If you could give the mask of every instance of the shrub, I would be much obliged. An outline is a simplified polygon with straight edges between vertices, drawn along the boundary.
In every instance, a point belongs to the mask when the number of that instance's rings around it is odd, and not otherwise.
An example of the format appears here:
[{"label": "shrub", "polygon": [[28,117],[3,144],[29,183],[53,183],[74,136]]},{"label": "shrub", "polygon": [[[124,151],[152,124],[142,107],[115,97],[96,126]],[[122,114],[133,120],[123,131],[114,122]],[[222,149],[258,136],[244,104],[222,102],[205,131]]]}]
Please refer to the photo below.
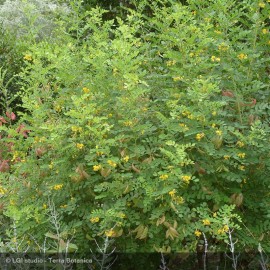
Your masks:
[{"label": "shrub", "polygon": [[[267,79],[269,33],[264,33],[268,2],[262,9],[258,2],[238,4],[228,0],[210,2],[190,1],[188,6],[173,2],[166,1],[164,6],[148,3],[154,15],[150,18],[131,10],[125,21],[118,18],[116,28],[113,20],[103,21],[102,17],[107,11],[96,8],[71,19],[74,25],[65,24],[54,30],[57,38],[54,43],[44,40],[30,46],[24,57],[25,67],[22,71],[22,100],[25,111],[17,125],[21,125],[22,135],[16,134],[15,129],[3,129],[2,143],[13,139],[13,146],[5,158],[13,160],[9,171],[1,173],[1,180],[6,190],[4,215],[17,218],[19,235],[32,234],[41,242],[48,230],[47,201],[52,199],[62,216],[63,227],[66,235],[72,234],[80,251],[87,250],[95,238],[102,236],[115,238],[118,249],[124,251],[175,251],[194,250],[202,240],[202,233],[219,245],[211,245],[218,250],[224,248],[229,229],[234,229],[239,237],[238,248],[254,248],[261,240],[265,250],[269,250],[269,197],[267,192],[269,163],[269,138]],[[84,27],[77,28],[76,37],[64,28],[75,29],[83,23]],[[254,195],[254,189],[262,195]]]}]

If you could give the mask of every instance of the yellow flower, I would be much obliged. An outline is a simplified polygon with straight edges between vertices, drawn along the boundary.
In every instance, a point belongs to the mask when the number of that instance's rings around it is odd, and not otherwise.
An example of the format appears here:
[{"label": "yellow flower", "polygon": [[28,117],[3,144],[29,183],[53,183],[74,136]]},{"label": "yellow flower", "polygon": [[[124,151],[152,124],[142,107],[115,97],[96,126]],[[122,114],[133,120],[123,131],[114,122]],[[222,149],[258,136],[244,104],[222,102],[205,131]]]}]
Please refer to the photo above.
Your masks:
[{"label": "yellow flower", "polygon": [[229,226],[228,225],[224,225],[223,230],[224,232],[228,232],[229,230]]},{"label": "yellow flower", "polygon": [[260,2],[259,5],[259,7],[264,8],[265,7],[265,3],[264,2]]},{"label": "yellow flower", "polygon": [[194,233],[197,237],[200,237],[202,233],[198,230],[196,229]]},{"label": "yellow flower", "polygon": [[74,132],[80,132],[78,133],[82,132],[82,128],[81,127],[73,126],[72,125],[71,130]]},{"label": "yellow flower", "polygon": [[50,169],[53,169],[54,163],[52,162],[48,165]]},{"label": "yellow flower", "polygon": [[213,217],[217,217],[217,213],[215,211],[213,214]]},{"label": "yellow flower", "polygon": [[175,203],[179,205],[179,204],[183,204],[184,202],[184,198],[180,196],[174,196],[173,199]]},{"label": "yellow flower", "polygon": [[45,204],[43,204],[43,209],[47,209],[47,205]]},{"label": "yellow flower", "polygon": [[174,189],[172,190],[168,193],[171,197],[174,197],[175,193],[176,195],[176,190]]},{"label": "yellow flower", "polygon": [[262,32],[263,34],[267,34],[269,32],[268,29],[263,29]]},{"label": "yellow flower", "polygon": [[6,193],[6,189],[5,189],[2,187],[0,187],[0,195],[4,195]]},{"label": "yellow flower", "polygon": [[130,126],[128,127],[132,126],[133,122],[129,120],[124,122],[124,126],[128,126],[126,127]]},{"label": "yellow flower", "polygon": [[61,112],[62,111],[62,107],[59,105],[55,105],[54,108],[56,112]]},{"label": "yellow flower", "polygon": [[98,217],[92,217],[90,220],[91,223],[95,223],[99,222],[100,218]]},{"label": "yellow flower", "polygon": [[231,159],[230,158],[230,156],[229,155],[225,155],[223,156],[225,160]]},{"label": "yellow flower", "polygon": [[221,34],[222,32],[218,30],[213,31],[217,34]]},{"label": "yellow flower", "polygon": [[107,162],[110,166],[115,168],[117,165],[114,161],[110,160],[107,161]]},{"label": "yellow flower", "polygon": [[32,56],[28,54],[27,53],[24,57],[24,60],[31,61],[33,60]]},{"label": "yellow flower", "polygon": [[190,182],[191,178],[191,176],[187,175],[185,175],[181,177],[184,182],[188,184]]},{"label": "yellow flower", "polygon": [[245,158],[245,155],[247,154],[243,153],[239,153],[236,155],[240,158]]},{"label": "yellow flower", "polygon": [[124,157],[123,156],[123,161],[126,162],[130,161],[129,160],[129,156],[128,155]]},{"label": "yellow flower", "polygon": [[228,50],[228,46],[225,44],[223,43],[219,45],[218,48],[219,51],[227,51]]},{"label": "yellow flower", "polygon": [[184,128],[184,131],[190,130],[189,129],[186,124],[182,123],[179,123],[179,126]]},{"label": "yellow flower", "polygon": [[171,61],[167,61],[166,64],[168,66],[172,66],[176,64],[176,61],[174,60],[169,60]]},{"label": "yellow flower", "polygon": [[223,135],[222,134],[222,131],[220,130],[216,130],[216,134],[219,136]]},{"label": "yellow flower", "polygon": [[111,229],[106,231],[105,230],[105,235],[108,237],[112,237],[116,235],[113,229]]},{"label": "yellow flower", "polygon": [[245,144],[243,142],[239,141],[237,141],[236,145],[240,147],[243,147]]},{"label": "yellow flower", "polygon": [[94,171],[99,171],[102,167],[100,164],[98,165],[94,165],[93,168]]},{"label": "yellow flower", "polygon": [[159,178],[163,180],[165,180],[169,178],[170,177],[166,174],[162,174],[162,176],[161,174]]},{"label": "yellow flower", "polygon": [[182,114],[183,116],[187,116],[191,114],[189,111],[183,111]]},{"label": "yellow flower", "polygon": [[127,217],[126,216],[124,213],[120,213],[119,216],[119,218],[123,219]]},{"label": "yellow flower", "polygon": [[247,59],[247,55],[243,53],[240,53],[237,57],[241,60]]},{"label": "yellow flower", "polygon": [[178,77],[173,77],[173,81],[175,81],[175,82],[183,80],[183,77],[181,76],[176,76]]},{"label": "yellow flower", "polygon": [[67,208],[67,205],[61,205],[60,208]]},{"label": "yellow flower", "polygon": [[202,219],[203,225],[210,225],[211,224],[209,220],[208,219],[204,219],[203,221]]},{"label": "yellow flower", "polygon": [[16,205],[16,201],[12,199],[10,199],[10,205]]},{"label": "yellow flower", "polygon": [[215,56],[212,56],[211,59],[212,62],[220,62],[220,58]]},{"label": "yellow flower", "polygon": [[76,146],[78,149],[82,149],[84,146],[84,144],[78,143],[77,142]]},{"label": "yellow flower", "polygon": [[224,233],[223,229],[219,229],[217,232],[217,234],[224,234]]},{"label": "yellow flower", "polygon": [[111,113],[109,113],[108,116],[110,118],[114,115]]},{"label": "yellow flower", "polygon": [[54,191],[55,190],[59,190],[62,189],[63,185],[64,184],[60,184],[53,186]]},{"label": "yellow flower", "polygon": [[143,107],[141,110],[144,112],[147,112],[148,110],[148,108],[147,107]]},{"label": "yellow flower", "polygon": [[204,133],[200,133],[196,134],[196,140],[200,141],[205,135]]},{"label": "yellow flower", "polygon": [[245,166],[241,165],[237,168],[240,168],[238,169],[244,171],[245,170]]},{"label": "yellow flower", "polygon": [[90,92],[90,91],[87,87],[83,87],[82,91],[86,94]]},{"label": "yellow flower", "polygon": [[217,114],[216,110],[215,112],[214,110],[212,113],[213,116],[216,116]]}]

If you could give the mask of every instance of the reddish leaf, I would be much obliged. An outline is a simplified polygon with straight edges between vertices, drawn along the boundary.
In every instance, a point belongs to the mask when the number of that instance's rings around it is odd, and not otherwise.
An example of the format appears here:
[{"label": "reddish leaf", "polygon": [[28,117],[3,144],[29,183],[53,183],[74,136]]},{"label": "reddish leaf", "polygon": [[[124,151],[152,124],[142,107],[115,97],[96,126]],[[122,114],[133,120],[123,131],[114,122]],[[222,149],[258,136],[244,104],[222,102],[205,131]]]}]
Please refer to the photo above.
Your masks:
[{"label": "reddish leaf", "polygon": [[3,118],[1,115],[0,120],[2,126],[2,123],[7,123],[7,122],[4,117]]},{"label": "reddish leaf", "polygon": [[233,97],[234,97],[234,94],[230,91],[226,90],[228,91],[222,91],[222,96]]},{"label": "reddish leaf", "polygon": [[17,132],[21,134],[26,138],[28,137],[28,133],[31,131],[23,128],[25,128],[25,126],[26,125],[22,124],[16,129]]},{"label": "reddish leaf", "polygon": [[8,160],[3,160],[0,165],[0,172],[5,172],[9,171],[10,165],[9,167]]},{"label": "reddish leaf", "polygon": [[16,115],[12,112],[11,113],[11,120],[15,120],[16,119]]}]

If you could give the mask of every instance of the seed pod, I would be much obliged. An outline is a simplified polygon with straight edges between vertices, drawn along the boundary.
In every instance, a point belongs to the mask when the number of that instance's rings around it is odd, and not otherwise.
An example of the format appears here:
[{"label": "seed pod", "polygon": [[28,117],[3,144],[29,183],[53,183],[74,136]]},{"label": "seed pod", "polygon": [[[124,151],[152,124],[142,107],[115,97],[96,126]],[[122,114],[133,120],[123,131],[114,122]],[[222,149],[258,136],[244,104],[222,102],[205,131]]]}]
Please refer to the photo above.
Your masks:
[{"label": "seed pod", "polygon": [[231,203],[237,205],[235,206],[240,207],[242,205],[243,201],[243,195],[242,193],[236,194],[238,193],[235,193],[231,195],[230,200]]}]

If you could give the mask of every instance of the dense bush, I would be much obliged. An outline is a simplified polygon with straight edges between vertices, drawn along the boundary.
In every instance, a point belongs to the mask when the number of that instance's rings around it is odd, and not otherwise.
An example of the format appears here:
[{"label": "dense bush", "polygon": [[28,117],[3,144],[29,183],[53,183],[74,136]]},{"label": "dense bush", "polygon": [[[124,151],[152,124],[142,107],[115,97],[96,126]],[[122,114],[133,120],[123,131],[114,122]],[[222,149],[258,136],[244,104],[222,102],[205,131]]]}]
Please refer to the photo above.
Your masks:
[{"label": "dense bush", "polygon": [[[0,171],[3,217],[14,220],[17,236],[16,241],[23,239],[24,246],[29,245],[33,251],[46,237],[61,240],[62,246],[70,237],[81,251],[89,250],[95,238],[106,236],[114,238],[119,251],[174,251],[195,250],[205,234],[213,249],[223,249],[228,238],[227,232],[234,230],[238,249],[255,248],[260,241],[265,250],[269,250],[269,144],[269,33],[267,23],[270,4],[256,1],[190,1],[186,6],[173,1],[166,1],[162,4],[144,3],[153,12],[150,18],[137,11],[130,10],[125,22],[120,18],[104,21],[105,10],[95,8],[80,14],[72,11],[54,30],[54,42],[45,39],[28,47],[23,59],[25,66],[20,75],[22,81],[21,96],[25,113],[21,113],[19,122],[12,126],[11,111],[1,119],[2,146]],[[55,237],[48,218],[54,204],[60,216],[61,229]],[[75,3],[73,9],[82,10]],[[8,231],[7,236],[11,237],[12,233]]]}]

